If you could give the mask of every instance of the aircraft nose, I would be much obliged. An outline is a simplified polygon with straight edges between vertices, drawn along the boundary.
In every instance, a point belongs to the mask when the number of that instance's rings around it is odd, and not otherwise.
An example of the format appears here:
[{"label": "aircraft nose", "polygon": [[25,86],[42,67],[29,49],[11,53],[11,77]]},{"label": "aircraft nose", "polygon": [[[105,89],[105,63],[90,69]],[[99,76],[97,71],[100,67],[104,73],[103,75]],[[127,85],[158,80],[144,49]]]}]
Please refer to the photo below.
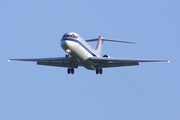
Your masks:
[{"label": "aircraft nose", "polygon": [[66,41],[67,40],[61,39],[61,43],[60,41],[61,46],[64,50],[68,49],[68,45]]}]

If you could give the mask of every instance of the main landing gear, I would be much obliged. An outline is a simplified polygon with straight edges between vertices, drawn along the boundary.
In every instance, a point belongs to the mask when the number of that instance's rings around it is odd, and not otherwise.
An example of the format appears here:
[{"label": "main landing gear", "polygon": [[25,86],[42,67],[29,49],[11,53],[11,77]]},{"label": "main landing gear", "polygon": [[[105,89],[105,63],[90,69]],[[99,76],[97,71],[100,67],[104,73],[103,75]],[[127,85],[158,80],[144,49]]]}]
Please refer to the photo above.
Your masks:
[{"label": "main landing gear", "polygon": [[98,73],[102,74],[103,72],[102,68],[96,68],[96,74],[100,74]]},{"label": "main landing gear", "polygon": [[69,73],[74,74],[74,68],[69,68],[68,67],[67,72],[69,74],[71,74]]}]

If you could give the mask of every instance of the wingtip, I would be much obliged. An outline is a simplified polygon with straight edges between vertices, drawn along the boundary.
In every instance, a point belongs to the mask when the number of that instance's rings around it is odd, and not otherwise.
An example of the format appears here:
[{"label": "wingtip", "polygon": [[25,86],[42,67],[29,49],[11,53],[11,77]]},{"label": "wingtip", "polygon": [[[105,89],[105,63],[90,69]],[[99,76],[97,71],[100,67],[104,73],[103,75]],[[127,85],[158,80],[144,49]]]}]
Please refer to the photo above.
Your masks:
[{"label": "wingtip", "polygon": [[124,43],[137,44],[135,42],[131,42],[125,41]]},{"label": "wingtip", "polygon": [[172,60],[168,60],[169,64],[171,61]]},{"label": "wingtip", "polygon": [[8,59],[7,61],[10,62],[12,60]]}]

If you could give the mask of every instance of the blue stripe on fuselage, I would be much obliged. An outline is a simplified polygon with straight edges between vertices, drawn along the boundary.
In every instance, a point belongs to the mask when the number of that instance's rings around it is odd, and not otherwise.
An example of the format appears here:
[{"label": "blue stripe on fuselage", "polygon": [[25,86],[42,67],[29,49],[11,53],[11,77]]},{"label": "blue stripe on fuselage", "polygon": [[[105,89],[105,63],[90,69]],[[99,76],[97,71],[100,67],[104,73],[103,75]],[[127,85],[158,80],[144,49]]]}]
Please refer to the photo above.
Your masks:
[{"label": "blue stripe on fuselage", "polygon": [[97,55],[95,54],[87,47],[80,41],[75,39],[68,38],[64,38],[60,41],[66,41],[64,40],[72,41],[78,43],[89,52],[92,56],[97,57]]}]

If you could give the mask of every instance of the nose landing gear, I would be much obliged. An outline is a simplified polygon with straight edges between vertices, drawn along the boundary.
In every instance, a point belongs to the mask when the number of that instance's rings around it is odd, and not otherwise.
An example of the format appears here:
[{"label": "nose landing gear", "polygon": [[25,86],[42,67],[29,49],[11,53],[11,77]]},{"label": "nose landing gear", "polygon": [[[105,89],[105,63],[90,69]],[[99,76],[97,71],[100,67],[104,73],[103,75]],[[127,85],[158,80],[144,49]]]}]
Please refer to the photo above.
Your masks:
[{"label": "nose landing gear", "polygon": [[65,58],[70,58],[70,56],[71,55],[67,54],[66,53]]}]

